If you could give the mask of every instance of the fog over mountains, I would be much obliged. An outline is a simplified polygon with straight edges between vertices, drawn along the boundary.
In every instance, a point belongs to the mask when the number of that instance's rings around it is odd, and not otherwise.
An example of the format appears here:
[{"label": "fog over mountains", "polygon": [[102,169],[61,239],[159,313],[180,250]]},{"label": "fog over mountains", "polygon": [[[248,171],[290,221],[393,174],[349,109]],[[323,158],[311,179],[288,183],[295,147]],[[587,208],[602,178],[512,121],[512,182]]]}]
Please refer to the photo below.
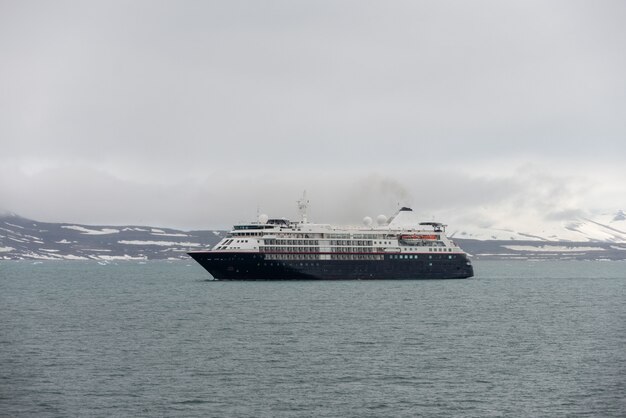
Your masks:
[{"label": "fog over mountains", "polygon": [[[229,232],[221,230],[184,231],[175,229],[132,225],[121,226],[93,225],[84,225],[68,223],[46,223],[24,218],[12,213],[0,213],[0,260],[93,260],[103,263],[122,260],[189,259],[185,252],[210,248]],[[475,228],[471,229],[447,230],[448,234],[475,258],[518,259],[589,259],[626,260],[626,214],[620,210],[612,213],[607,213],[595,219],[577,218],[561,223],[561,228],[551,224],[539,231],[518,231],[506,229]]]}]

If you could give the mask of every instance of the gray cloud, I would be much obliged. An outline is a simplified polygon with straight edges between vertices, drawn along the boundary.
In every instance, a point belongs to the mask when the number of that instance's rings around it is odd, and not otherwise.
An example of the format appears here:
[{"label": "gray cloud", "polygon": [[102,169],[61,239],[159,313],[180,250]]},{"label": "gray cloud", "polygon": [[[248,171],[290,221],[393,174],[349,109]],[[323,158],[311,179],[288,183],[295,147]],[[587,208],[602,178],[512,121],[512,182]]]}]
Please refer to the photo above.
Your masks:
[{"label": "gray cloud", "polygon": [[[364,176],[343,171],[325,173],[289,171],[260,174],[254,178],[248,173],[218,173],[200,180],[159,184],[121,180],[105,172],[79,165],[47,169],[34,174],[13,176],[10,181],[0,180],[0,201],[13,201],[12,211],[36,219],[87,223],[148,224],[186,228],[226,228],[235,222],[254,220],[258,210],[271,216],[297,219],[296,202],[305,187],[310,201],[310,219],[314,221],[358,224],[364,216],[391,215],[401,206],[411,206],[422,219],[445,221],[453,226],[470,225],[480,226],[546,220],[559,220],[567,214],[575,215],[584,212],[580,205],[586,194],[568,185],[586,183],[575,178],[548,174],[540,167],[522,167],[512,173],[489,177],[473,175],[463,171],[456,172],[423,170],[405,171],[399,179],[373,172]],[[0,179],[8,179],[4,171]]]},{"label": "gray cloud", "polygon": [[[626,107],[625,3],[617,1],[504,2],[391,3],[335,2],[168,2],[164,1],[47,3],[18,1],[0,4],[0,174],[0,207],[37,217],[90,222],[146,222],[184,226],[226,225],[255,213],[257,203],[275,212],[286,212],[304,188],[318,197],[312,207],[324,219],[346,220],[393,210],[398,203],[413,205],[432,215],[483,207],[494,212],[483,216],[486,223],[515,209],[545,214],[623,204],[623,157],[626,153],[624,114]],[[528,164],[541,168],[528,175]]]}]

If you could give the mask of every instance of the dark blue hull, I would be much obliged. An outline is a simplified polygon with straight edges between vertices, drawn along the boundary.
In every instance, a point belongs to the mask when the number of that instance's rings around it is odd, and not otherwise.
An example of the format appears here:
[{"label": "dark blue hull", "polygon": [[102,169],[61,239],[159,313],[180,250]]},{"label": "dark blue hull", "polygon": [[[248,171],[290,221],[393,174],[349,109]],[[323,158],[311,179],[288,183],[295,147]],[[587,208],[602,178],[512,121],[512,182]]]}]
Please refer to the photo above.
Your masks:
[{"label": "dark blue hull", "polygon": [[189,253],[191,257],[204,267],[215,279],[224,280],[361,280],[372,279],[385,280],[408,279],[458,279],[473,277],[473,268],[465,254],[446,254],[420,255],[412,259],[396,258],[386,254],[379,260],[284,260],[266,259],[265,254],[255,253],[198,251]]}]

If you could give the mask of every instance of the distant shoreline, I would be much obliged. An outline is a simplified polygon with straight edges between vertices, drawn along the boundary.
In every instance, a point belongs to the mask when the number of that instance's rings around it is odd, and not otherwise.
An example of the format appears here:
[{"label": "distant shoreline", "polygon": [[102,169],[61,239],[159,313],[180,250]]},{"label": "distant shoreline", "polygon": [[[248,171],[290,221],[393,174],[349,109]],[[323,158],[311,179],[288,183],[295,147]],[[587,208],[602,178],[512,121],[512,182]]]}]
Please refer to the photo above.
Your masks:
[{"label": "distant shoreline", "polygon": [[[210,249],[229,232],[225,230],[206,230],[188,231],[159,227],[129,225],[99,226],[64,223],[46,223],[23,218],[11,213],[0,218],[0,260],[67,260],[86,261],[90,260],[102,262],[163,260],[191,260],[186,253],[191,250]],[[474,260],[626,260],[626,243],[617,242],[524,240],[479,240],[452,237]]]}]

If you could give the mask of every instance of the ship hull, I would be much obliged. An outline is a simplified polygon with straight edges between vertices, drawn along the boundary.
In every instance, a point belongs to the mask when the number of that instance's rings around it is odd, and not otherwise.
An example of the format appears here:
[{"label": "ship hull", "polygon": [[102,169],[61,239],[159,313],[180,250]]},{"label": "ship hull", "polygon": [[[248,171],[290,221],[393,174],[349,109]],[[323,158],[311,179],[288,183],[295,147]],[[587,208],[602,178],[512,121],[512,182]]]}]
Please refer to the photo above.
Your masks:
[{"label": "ship hull", "polygon": [[473,268],[465,254],[455,254],[453,258],[445,254],[419,256],[413,259],[394,259],[385,254],[382,260],[266,260],[265,254],[257,253],[199,251],[188,254],[218,280],[377,280],[426,279],[459,279],[473,277]]}]

